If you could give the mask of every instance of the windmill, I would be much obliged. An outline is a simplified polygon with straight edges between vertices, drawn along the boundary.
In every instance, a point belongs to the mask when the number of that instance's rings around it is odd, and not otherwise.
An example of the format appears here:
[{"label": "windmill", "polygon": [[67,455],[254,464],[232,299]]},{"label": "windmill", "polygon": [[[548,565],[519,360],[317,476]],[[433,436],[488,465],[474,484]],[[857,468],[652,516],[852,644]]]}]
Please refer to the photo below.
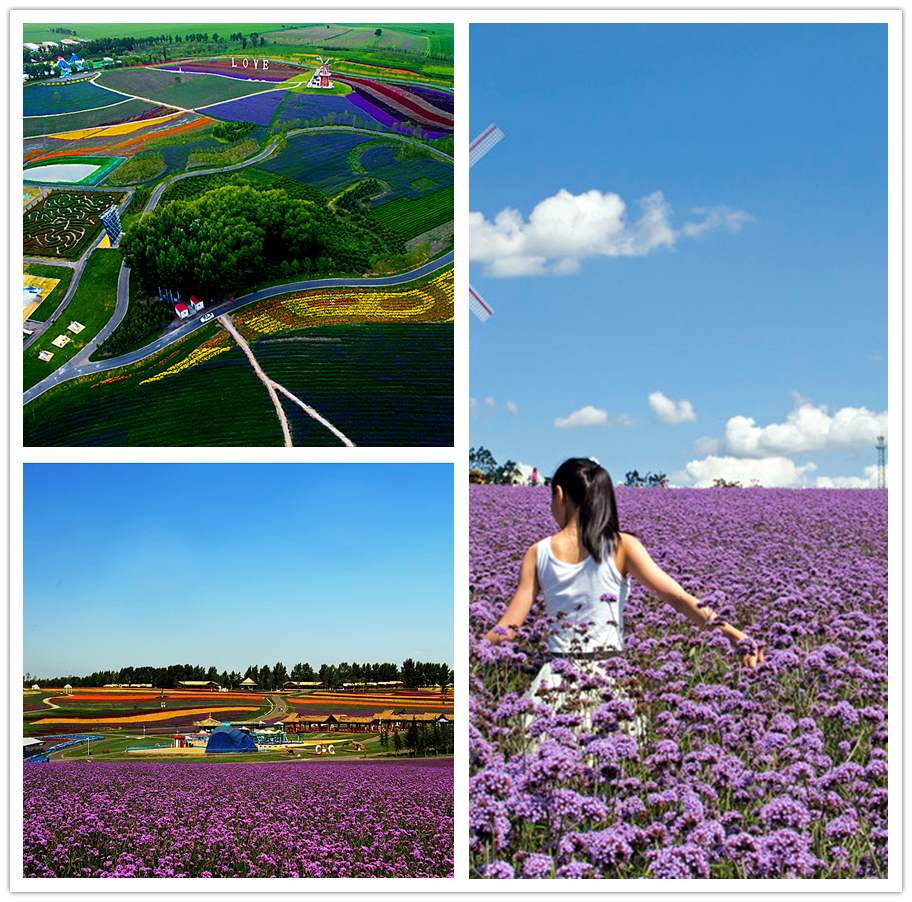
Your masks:
[{"label": "windmill", "polygon": [[331,61],[328,57],[324,62],[324,58],[317,56],[320,62],[320,66],[316,68],[314,73],[307,85],[308,88],[317,88],[332,89],[335,84],[330,80],[331,76],[328,65]]},{"label": "windmill", "polygon": [[[504,137],[503,132],[495,125],[491,125],[477,138],[470,144],[469,153],[469,162],[470,168],[479,160]],[[469,307],[482,323],[487,320],[493,313],[493,309],[488,305],[471,285],[469,286],[470,296]]]}]

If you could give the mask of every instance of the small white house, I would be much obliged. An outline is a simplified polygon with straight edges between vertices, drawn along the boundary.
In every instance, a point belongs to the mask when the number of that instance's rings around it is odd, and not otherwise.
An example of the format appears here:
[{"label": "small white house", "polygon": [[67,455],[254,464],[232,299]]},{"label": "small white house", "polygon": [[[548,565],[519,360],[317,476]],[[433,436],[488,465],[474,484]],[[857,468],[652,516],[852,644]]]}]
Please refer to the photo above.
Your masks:
[{"label": "small white house", "polygon": [[200,299],[195,296],[191,296],[189,303],[189,306],[192,312],[195,313],[201,311],[204,307],[204,301]]},{"label": "small white house", "polygon": [[175,313],[180,319],[184,319],[190,317],[190,313],[189,309],[187,305],[183,303],[178,303],[174,308]]}]

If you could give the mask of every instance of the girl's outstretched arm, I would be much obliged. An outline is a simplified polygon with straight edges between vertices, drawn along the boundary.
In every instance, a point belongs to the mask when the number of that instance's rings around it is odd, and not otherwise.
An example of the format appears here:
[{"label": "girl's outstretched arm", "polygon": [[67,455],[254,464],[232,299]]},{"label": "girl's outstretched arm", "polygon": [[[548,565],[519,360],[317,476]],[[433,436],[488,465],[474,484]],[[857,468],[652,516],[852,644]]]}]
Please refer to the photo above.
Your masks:
[{"label": "girl's outstretched arm", "polygon": [[[536,546],[532,545],[524,555],[521,565],[518,587],[505,613],[498,622],[497,626],[483,637],[490,642],[496,644],[515,638],[517,628],[524,623],[540,590],[537,574],[537,555]],[[497,628],[502,628],[506,632],[499,632]]]},{"label": "girl's outstretched arm", "polygon": [[[689,594],[654,562],[640,541],[630,534],[623,534],[618,550],[618,566],[623,574],[630,574],[654,594],[699,627],[706,628],[718,615],[708,606],[700,606],[700,600]],[[734,647],[748,636],[732,625],[725,623],[719,630]],[[765,660],[761,649],[744,656],[745,665],[752,668]]]}]

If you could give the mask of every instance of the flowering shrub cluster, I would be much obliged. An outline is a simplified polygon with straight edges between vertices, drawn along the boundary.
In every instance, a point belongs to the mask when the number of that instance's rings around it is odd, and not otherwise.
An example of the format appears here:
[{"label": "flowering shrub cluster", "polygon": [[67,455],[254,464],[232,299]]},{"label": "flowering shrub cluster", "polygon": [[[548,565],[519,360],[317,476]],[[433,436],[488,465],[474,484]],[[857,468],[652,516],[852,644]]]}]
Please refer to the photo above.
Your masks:
[{"label": "flowering shrub cluster", "polygon": [[470,815],[472,876],[487,878],[812,878],[882,878],[887,876],[887,497],[882,490],[619,490],[620,529],[637,534],[660,566],[763,646],[767,661],[756,670],[742,669],[737,656],[717,631],[701,632],[634,583],[625,612],[626,654],[596,663],[573,658],[550,662],[565,681],[559,690],[531,700],[522,696],[545,659],[548,631],[569,628],[583,638],[586,624],[551,622],[538,601],[515,642],[494,646],[480,639],[502,615],[516,585],[520,559],[527,546],[556,531],[549,514],[549,489],[473,486],[471,491],[471,584]]},{"label": "flowering shrub cluster", "polygon": [[205,763],[99,762],[89,765],[53,762],[24,770],[24,877],[450,877],[453,869],[453,761],[419,760],[412,762]]}]

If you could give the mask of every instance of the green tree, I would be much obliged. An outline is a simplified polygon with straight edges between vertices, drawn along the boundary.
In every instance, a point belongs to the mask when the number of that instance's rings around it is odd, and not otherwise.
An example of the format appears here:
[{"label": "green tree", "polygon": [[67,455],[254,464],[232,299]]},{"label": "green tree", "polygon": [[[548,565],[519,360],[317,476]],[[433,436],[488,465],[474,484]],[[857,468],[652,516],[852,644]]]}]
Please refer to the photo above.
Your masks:
[{"label": "green tree", "polygon": [[394,730],[393,737],[393,744],[395,753],[397,757],[403,746],[403,741],[400,732]]}]

